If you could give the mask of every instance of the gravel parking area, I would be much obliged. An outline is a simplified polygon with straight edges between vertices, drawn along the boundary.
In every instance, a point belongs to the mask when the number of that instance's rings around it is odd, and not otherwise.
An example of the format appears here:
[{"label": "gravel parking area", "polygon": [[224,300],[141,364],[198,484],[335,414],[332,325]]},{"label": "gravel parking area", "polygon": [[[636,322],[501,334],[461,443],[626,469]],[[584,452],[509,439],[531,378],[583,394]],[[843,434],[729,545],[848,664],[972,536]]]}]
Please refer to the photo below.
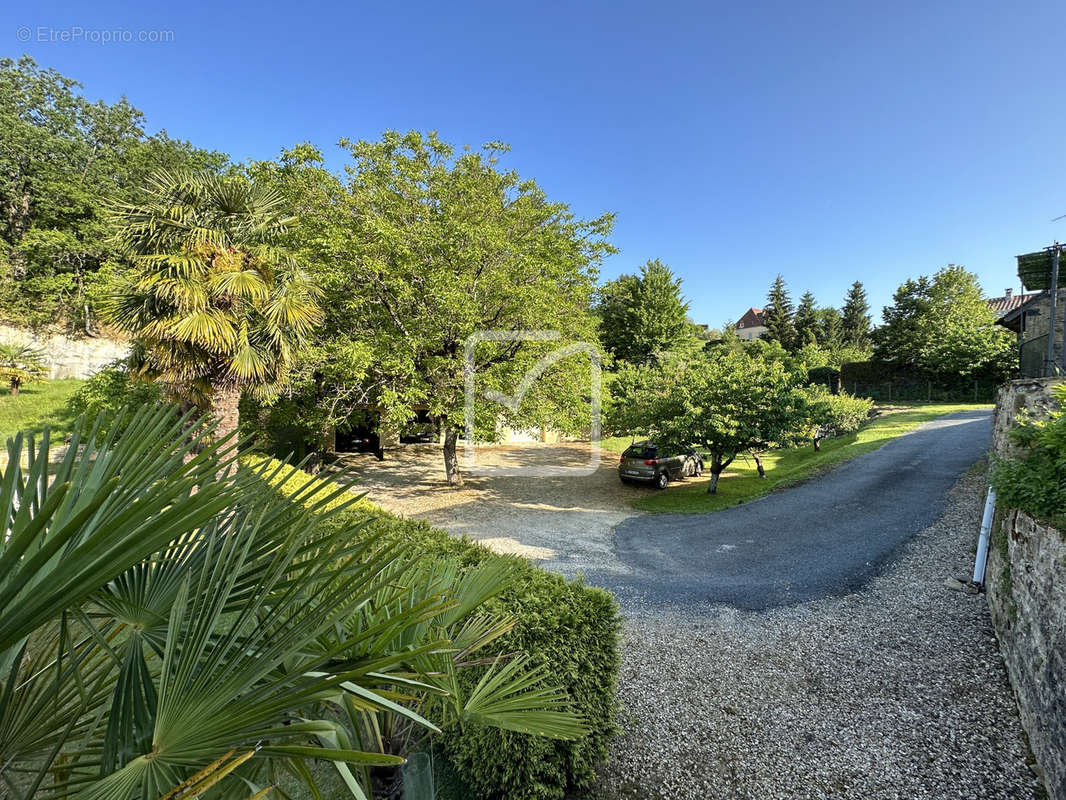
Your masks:
[{"label": "gravel parking area", "polygon": [[[462,489],[447,488],[440,445],[406,445],[388,452],[385,460],[379,462],[370,454],[343,454],[340,464],[355,471],[358,484],[371,501],[397,515],[424,520],[453,534],[470,536],[499,552],[523,555],[549,570],[571,577],[579,573],[626,575],[632,570],[615,556],[613,527],[637,513],[628,505],[633,496],[654,490],[620,484],[617,474],[618,453],[595,451],[595,468],[591,473],[550,476],[465,475]],[[478,465],[505,469],[527,467],[539,470],[556,467],[566,470],[589,466],[589,444],[567,443],[479,447],[476,458]]]},{"label": "gravel parking area", "polygon": [[903,555],[859,593],[759,613],[743,612],[725,606],[629,608],[620,695],[625,709],[623,727],[597,793],[599,800],[630,798],[1006,798],[1042,798],[1042,789],[1026,762],[1028,752],[983,598],[947,589],[945,578],[969,575],[980,512],[982,475],[971,471],[953,487],[945,514],[906,545]]}]

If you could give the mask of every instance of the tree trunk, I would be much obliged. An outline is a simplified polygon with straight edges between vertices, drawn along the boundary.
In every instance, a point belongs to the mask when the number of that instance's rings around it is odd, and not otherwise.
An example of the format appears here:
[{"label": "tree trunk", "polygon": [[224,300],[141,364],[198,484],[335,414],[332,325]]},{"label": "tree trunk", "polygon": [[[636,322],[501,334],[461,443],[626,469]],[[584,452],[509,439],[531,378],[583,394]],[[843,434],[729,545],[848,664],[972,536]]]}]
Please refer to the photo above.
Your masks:
[{"label": "tree trunk", "polygon": [[815,452],[820,451],[820,443],[821,439],[818,437],[814,437],[813,442]]},{"label": "tree trunk", "polygon": [[215,387],[212,397],[211,419],[217,426],[215,432],[215,438],[220,440],[237,432],[239,421],[239,403],[241,395],[240,389],[231,385],[223,385]]},{"label": "tree trunk", "polygon": [[458,487],[463,485],[463,480],[460,471],[456,451],[456,445],[458,438],[458,430],[452,427],[448,427],[445,432],[445,436],[443,448],[444,462],[448,483],[452,486]]},{"label": "tree trunk", "polygon": [[716,494],[716,490],[720,478],[721,468],[717,467],[712,467],[711,472],[711,476],[708,483],[707,494]]},{"label": "tree trunk", "polygon": [[[215,387],[212,397],[211,419],[216,425],[214,437],[217,441],[230,437],[227,445],[232,446],[235,442],[239,421],[239,403],[241,396],[240,388],[227,384]],[[232,476],[236,471],[235,461],[226,469],[222,470],[215,476],[219,480],[224,480]]]},{"label": "tree trunk", "polygon": [[19,396],[20,382],[15,378],[10,379],[10,395],[14,397]]},{"label": "tree trunk", "polygon": [[760,454],[753,452],[752,455],[755,462],[757,468],[757,472],[760,478],[764,479],[766,478],[766,474],[765,470]]}]

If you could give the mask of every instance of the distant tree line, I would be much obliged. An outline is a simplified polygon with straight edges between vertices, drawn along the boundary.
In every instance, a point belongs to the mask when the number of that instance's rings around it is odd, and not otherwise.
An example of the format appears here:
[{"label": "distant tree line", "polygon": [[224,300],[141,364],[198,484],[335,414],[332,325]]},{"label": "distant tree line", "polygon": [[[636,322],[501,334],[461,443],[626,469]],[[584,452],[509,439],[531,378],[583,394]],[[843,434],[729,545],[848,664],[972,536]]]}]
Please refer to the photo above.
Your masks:
[{"label": "distant tree line", "polygon": [[77,82],[24,57],[18,60],[0,59],[0,308],[7,321],[33,326],[59,322],[72,332],[96,333],[101,302],[107,296],[112,276],[125,268],[120,245],[115,238],[117,228],[107,209],[111,201],[135,202],[144,199],[151,173],[158,169],[219,172],[229,164],[226,156],[170,137],[166,131],[146,133],[144,115],[124,98],[112,104],[85,99]]},{"label": "distant tree line", "polygon": [[837,366],[848,360],[862,360],[869,357],[871,338],[871,317],[864,287],[860,281],[855,281],[850,288],[840,309],[831,306],[819,307],[811,291],[805,291],[797,306],[793,306],[790,293],[783,277],[778,275],[769,290],[763,313],[764,324],[767,329],[762,338],[780,344],[786,351],[798,355],[811,368],[830,365]]},{"label": "distant tree line", "polygon": [[[433,134],[386,132],[378,141],[340,141],[350,160],[342,174],[325,168],[321,151],[308,143],[283,151],[277,159],[235,165],[225,156],[146,129],[143,115],[125,99],[111,104],[84,99],[76,82],[25,58],[0,60],[0,303],[6,321],[27,325],[56,324],[91,335],[105,322],[129,332],[135,343],[130,373],[163,383],[170,399],[211,412],[223,433],[238,426],[284,450],[278,429],[292,430],[305,451],[329,452],[334,433],[365,417],[380,429],[398,429],[417,413],[427,413],[442,432],[447,479],[462,482],[455,447],[468,422],[478,440],[495,439],[502,427],[549,427],[575,435],[587,429],[588,354],[553,362],[521,399],[502,405],[487,398],[508,394],[558,343],[520,338],[523,330],[557,330],[563,342],[600,341],[612,376],[628,368],[699,362],[715,351],[742,352],[804,372],[872,358],[920,370],[1000,373],[1010,354],[1010,336],[995,328],[974,276],[954,266],[901,285],[880,329],[873,329],[864,286],[856,280],[839,308],[819,306],[808,290],[795,307],[783,277],[777,276],[766,300],[764,342],[742,342],[732,329],[709,330],[692,322],[680,278],[662,261],[650,260],[636,272],[599,284],[598,267],[611,252],[612,214],[582,220],[532,181],[500,165],[507,146],[493,141],[479,150],[455,148]],[[466,373],[471,359],[479,388],[472,421],[466,418]],[[504,339],[471,341],[482,330],[504,331]]]}]

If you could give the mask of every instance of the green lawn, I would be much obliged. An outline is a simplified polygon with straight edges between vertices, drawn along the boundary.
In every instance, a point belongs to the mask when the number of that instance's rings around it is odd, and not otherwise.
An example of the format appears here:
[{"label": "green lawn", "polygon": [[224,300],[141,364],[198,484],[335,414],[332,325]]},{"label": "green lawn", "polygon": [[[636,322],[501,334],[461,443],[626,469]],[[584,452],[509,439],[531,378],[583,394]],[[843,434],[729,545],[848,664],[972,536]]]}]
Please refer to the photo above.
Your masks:
[{"label": "green lawn", "polygon": [[[746,455],[739,456],[723,475],[715,495],[707,495],[707,472],[702,478],[673,483],[664,491],[634,488],[633,507],[644,511],[692,513],[713,511],[746,502],[829,469],[851,458],[876,449],[898,436],[942,415],[958,411],[991,408],[989,404],[934,404],[900,403],[877,407],[882,414],[854,433],[823,441],[819,452],[815,452],[811,445],[766,453],[763,459],[767,472],[767,479],[758,478],[754,462]],[[602,448],[617,452],[623,450],[631,441],[627,436],[601,441]]]},{"label": "green lawn", "polygon": [[66,412],[66,402],[73,392],[85,382],[76,378],[44,381],[24,386],[17,397],[12,397],[5,390],[0,396],[0,442],[4,442],[20,431],[29,431],[38,436],[46,425],[52,426],[54,433],[65,434],[73,421]]}]

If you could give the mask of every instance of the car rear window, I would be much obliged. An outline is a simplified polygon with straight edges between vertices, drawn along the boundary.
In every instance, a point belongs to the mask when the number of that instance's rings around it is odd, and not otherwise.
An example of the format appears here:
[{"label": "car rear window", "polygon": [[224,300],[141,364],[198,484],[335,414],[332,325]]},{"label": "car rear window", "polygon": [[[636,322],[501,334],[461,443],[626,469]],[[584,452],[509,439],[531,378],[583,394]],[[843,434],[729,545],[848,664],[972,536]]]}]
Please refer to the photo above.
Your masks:
[{"label": "car rear window", "polygon": [[642,445],[634,445],[630,447],[623,453],[623,457],[628,458],[649,459],[656,458],[659,448],[655,445],[640,444]]}]

